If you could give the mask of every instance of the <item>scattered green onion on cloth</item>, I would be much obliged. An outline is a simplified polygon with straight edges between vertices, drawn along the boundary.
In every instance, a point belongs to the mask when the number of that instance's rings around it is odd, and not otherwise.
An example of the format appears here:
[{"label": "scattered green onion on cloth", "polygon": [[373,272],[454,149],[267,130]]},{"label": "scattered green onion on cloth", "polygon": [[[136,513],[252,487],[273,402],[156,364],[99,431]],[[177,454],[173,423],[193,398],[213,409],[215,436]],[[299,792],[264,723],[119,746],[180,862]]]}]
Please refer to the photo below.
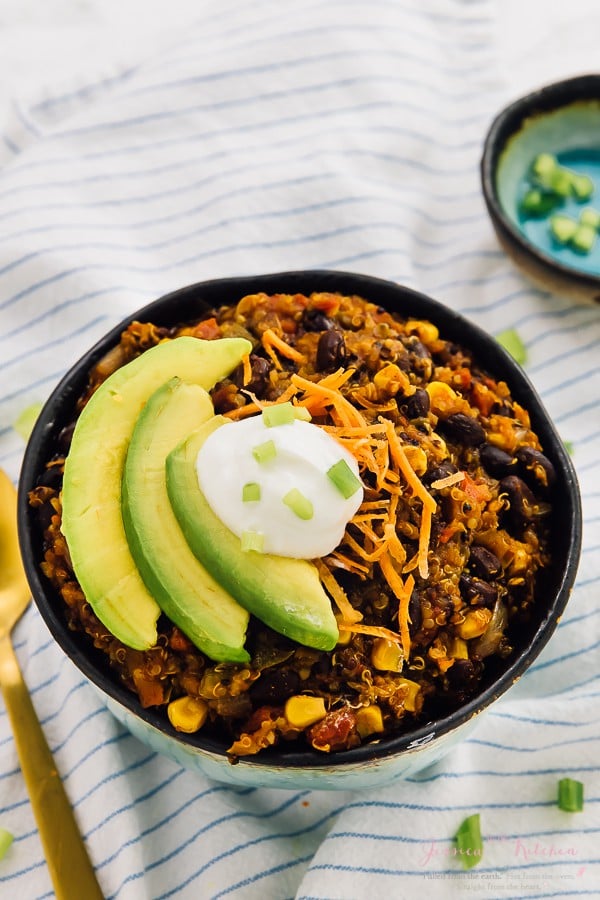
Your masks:
[{"label": "scattered green onion on cloth", "polygon": [[[200,0],[180,38],[145,60],[144,52],[109,71],[20,104],[2,136],[0,179],[0,464],[17,479],[28,419],[70,365],[110,327],[140,306],[182,285],[209,278],[304,268],[339,268],[387,278],[431,294],[495,334],[516,335],[526,369],[570,448],[582,486],[585,542],[577,584],[560,627],[531,670],[479,723],[473,735],[430,769],[382,790],[330,793],[227,787],[183,770],[136,740],[108,713],[93,690],[55,644],[34,607],[16,628],[17,653],[107,899],[198,898],[359,900],[363,898],[465,897],[522,897],[595,896],[600,888],[600,733],[598,727],[600,612],[597,604],[600,570],[598,465],[599,310],[532,287],[501,252],[489,224],[479,188],[478,166],[484,135],[495,113],[511,98],[498,63],[494,20],[502,4],[486,0],[333,0],[329,3],[222,0],[219,6]],[[4,710],[0,707],[0,817],[15,838],[0,863],[0,895],[40,900],[53,896]],[[464,868],[454,838],[467,819],[477,823],[483,852],[473,868]],[[562,778],[585,784],[585,806],[573,816],[557,804],[557,784]]]}]

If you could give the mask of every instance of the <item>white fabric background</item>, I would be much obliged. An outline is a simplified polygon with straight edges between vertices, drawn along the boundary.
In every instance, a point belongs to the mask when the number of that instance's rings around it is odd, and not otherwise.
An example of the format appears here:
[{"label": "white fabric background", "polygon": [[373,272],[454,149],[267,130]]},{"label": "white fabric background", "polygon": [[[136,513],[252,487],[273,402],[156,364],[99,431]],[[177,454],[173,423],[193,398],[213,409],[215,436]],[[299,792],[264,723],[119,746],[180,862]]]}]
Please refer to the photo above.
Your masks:
[{"label": "white fabric background", "polygon": [[[0,152],[0,463],[16,479],[24,446],[10,425],[26,405],[44,399],[65,369],[110,326],[137,307],[179,285],[209,277],[306,267],[336,267],[387,277],[428,292],[494,332],[516,326],[529,349],[528,371],[565,439],[572,442],[584,499],[585,545],[576,589],[560,628],[532,670],[481,722],[474,736],[429,771],[386,790],[352,794],[232,790],[183,771],[145,748],[118,725],[56,648],[33,608],[16,631],[17,651],[107,897],[131,900],[167,898],[408,898],[417,896],[536,897],[597,896],[600,892],[598,732],[598,409],[598,309],[537,291],[499,251],[479,194],[478,165],[484,133],[495,112],[508,100],[544,80],[592,68],[600,17],[591,4],[551,11],[538,3],[497,5],[490,0],[354,0],[282,4],[272,0],[177,3],[165,24],[158,6],[71,5],[69,22],[55,23],[53,5],[3,5],[4,128]],[[0,894],[28,899],[53,896],[4,712],[0,708],[0,824],[15,833],[16,841],[0,867]],[[486,857],[469,876],[448,854],[456,827],[471,812],[481,812]],[[555,808],[556,781],[565,774],[586,782],[585,812],[571,816]]]}]

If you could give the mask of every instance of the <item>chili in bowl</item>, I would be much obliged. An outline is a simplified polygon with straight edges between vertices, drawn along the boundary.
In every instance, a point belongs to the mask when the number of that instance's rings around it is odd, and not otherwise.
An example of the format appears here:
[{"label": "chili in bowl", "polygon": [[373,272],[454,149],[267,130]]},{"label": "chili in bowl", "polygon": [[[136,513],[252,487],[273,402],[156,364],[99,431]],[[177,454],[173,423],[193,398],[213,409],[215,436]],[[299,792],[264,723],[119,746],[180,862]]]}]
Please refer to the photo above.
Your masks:
[{"label": "chili in bowl", "polygon": [[[242,784],[345,789],[376,786],[429,765],[469,732],[477,717],[524,673],[553,633],[573,585],[580,551],[580,499],[572,463],[529,380],[505,350],[479,328],[436,301],[393,283],[348,273],[309,271],[213,281],[186,287],[154,302],[111,331],[68,372],[45,406],[27,447],[21,478],[19,511],[22,551],[35,602],[58,643],[103,696],[109,708],[137,736],[173,759],[219,780]],[[101,428],[108,450],[88,452]]]}]

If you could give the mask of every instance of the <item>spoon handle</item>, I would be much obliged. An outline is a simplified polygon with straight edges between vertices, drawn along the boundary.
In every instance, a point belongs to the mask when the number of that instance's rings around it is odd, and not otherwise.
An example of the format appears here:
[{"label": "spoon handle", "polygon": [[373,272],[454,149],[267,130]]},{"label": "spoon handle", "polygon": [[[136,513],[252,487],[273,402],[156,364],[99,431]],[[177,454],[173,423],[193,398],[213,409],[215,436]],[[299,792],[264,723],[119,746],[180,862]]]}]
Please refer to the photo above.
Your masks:
[{"label": "spoon handle", "polygon": [[93,900],[104,899],[62,783],[19,667],[9,635],[0,638],[0,680],[7,710],[11,723],[21,767],[36,820],[48,867],[57,900],[72,900],[77,897]]}]

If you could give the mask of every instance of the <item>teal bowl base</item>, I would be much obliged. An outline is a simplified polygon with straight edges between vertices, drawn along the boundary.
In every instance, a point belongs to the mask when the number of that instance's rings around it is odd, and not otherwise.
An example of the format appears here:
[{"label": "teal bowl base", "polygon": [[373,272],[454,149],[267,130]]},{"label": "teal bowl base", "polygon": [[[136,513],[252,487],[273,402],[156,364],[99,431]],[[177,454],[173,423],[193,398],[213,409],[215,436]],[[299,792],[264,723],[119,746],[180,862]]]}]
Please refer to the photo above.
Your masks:
[{"label": "teal bowl base", "polygon": [[466,737],[474,728],[479,718],[475,715],[449,733],[438,736],[433,732],[415,741],[413,746],[395,755],[348,764],[331,762],[309,767],[277,766],[241,759],[234,765],[225,757],[185,743],[177,738],[163,733],[111,698],[100,695],[111,713],[137,738],[152,749],[189,770],[194,771],[212,780],[237,786],[266,787],[295,790],[303,789],[318,790],[352,790],[373,789],[407,777],[435,763]]}]

